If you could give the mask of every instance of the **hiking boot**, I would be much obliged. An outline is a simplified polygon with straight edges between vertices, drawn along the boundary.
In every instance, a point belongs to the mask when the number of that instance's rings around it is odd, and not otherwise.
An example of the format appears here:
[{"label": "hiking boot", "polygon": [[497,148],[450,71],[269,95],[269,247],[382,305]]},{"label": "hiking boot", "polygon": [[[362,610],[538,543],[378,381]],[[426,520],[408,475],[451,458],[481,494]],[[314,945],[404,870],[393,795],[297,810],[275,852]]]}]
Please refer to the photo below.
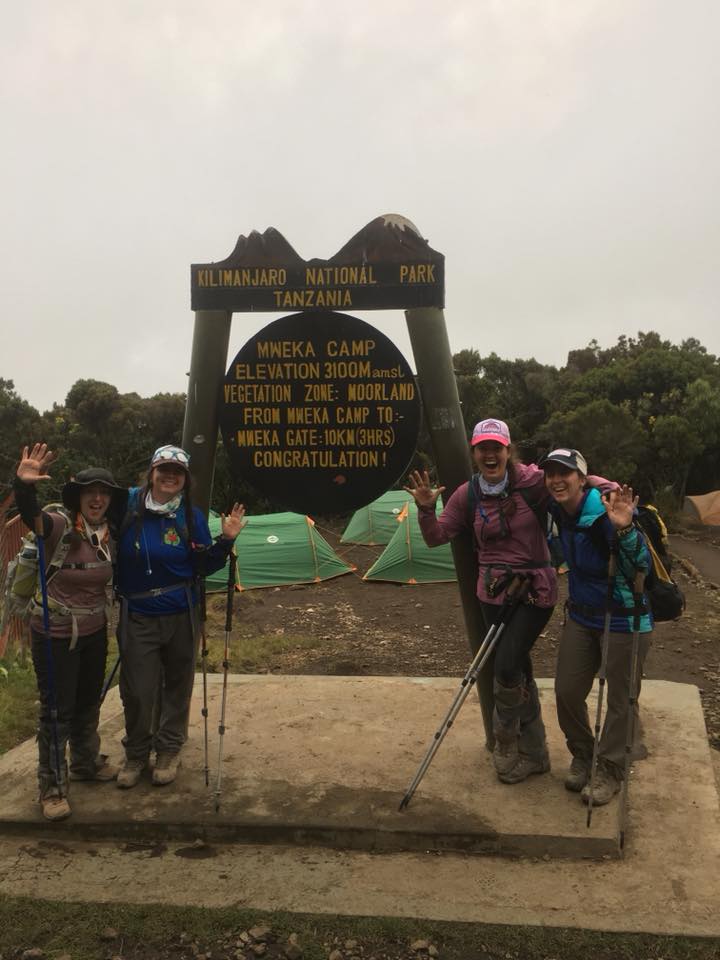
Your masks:
[{"label": "hiking boot", "polygon": [[[611,770],[604,765],[598,764],[593,783],[593,806],[601,806],[610,802],[615,795],[620,791],[622,783]],[[589,804],[590,792],[590,781],[582,788],[581,797],[585,804]]]},{"label": "hiking boot", "polygon": [[65,796],[61,797],[56,793],[39,798],[43,817],[50,821],[57,821],[65,819],[71,815],[71,809],[68,801]]},{"label": "hiking boot", "polygon": [[167,785],[171,783],[175,780],[180,762],[179,754],[158,753],[154,769],[152,775],[152,783],[155,785]]},{"label": "hiking boot", "polygon": [[136,786],[146,765],[146,761],[135,761],[126,759],[117,774],[117,787],[124,789],[128,789]]},{"label": "hiking boot", "polygon": [[550,771],[550,764],[549,755],[545,754],[539,758],[533,758],[519,753],[517,761],[513,767],[507,772],[498,774],[500,781],[504,783],[511,784],[522,782],[532,775],[546,773]]},{"label": "hiking boot", "polygon": [[517,737],[510,739],[501,739],[496,736],[495,745],[493,752],[493,759],[494,767],[498,775],[507,773],[516,765],[518,758],[518,744]]},{"label": "hiking boot", "polygon": [[590,763],[583,757],[574,756],[572,760],[568,774],[565,779],[564,784],[565,788],[572,792],[581,792],[589,780],[590,774]]},{"label": "hiking boot", "polygon": [[73,781],[87,781],[108,782],[117,778],[119,771],[118,766],[109,763],[106,758],[101,758],[99,765],[96,766],[94,772],[88,773],[70,771],[69,779]]}]

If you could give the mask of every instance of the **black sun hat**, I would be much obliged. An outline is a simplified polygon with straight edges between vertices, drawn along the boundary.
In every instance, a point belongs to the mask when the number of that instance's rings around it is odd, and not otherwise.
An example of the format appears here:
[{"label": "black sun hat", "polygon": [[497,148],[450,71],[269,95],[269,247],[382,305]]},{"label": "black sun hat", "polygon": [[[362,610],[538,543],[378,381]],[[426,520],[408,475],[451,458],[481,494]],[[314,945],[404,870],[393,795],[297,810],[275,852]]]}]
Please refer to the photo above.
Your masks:
[{"label": "black sun hat", "polygon": [[63,486],[62,493],[62,500],[65,506],[71,509],[77,509],[79,495],[82,489],[95,484],[99,484],[107,488],[114,500],[118,500],[127,495],[126,489],[115,482],[112,472],[104,468],[92,467],[80,471]]}]

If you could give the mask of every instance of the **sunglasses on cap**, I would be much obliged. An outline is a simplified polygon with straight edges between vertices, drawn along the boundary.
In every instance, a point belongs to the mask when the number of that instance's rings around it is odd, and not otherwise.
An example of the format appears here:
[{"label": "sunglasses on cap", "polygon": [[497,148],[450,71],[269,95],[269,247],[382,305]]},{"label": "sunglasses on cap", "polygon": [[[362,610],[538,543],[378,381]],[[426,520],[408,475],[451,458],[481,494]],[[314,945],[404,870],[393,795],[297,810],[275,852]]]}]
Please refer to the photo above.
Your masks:
[{"label": "sunglasses on cap", "polygon": [[171,449],[164,449],[157,452],[154,458],[154,463],[156,464],[162,461],[175,461],[187,466],[190,458],[186,452],[178,448]]}]

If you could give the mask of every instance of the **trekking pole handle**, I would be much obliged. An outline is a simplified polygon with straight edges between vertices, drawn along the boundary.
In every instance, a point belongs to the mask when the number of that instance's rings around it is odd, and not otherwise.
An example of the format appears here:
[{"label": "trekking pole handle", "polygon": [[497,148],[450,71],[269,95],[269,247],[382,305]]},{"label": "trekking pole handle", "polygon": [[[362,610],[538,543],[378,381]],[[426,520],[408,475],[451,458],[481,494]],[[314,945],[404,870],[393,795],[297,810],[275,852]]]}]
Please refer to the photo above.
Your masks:
[{"label": "trekking pole handle", "polygon": [[518,601],[528,592],[530,585],[530,581],[528,575],[523,573],[518,573],[512,579],[506,591],[506,600]]}]

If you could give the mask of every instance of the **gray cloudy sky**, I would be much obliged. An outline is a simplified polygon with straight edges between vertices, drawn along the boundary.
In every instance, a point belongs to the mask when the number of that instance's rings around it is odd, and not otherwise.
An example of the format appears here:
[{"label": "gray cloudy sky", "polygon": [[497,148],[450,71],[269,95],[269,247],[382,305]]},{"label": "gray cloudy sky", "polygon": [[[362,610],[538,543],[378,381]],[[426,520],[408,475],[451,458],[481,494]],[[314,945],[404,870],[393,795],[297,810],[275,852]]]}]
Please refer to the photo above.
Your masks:
[{"label": "gray cloudy sky", "polygon": [[[240,233],[275,225],[304,258],[332,256],[366,222],[387,211],[405,214],[446,258],[447,318],[452,350],[468,347],[562,364],[569,349],[653,328],[675,341],[692,335],[720,354],[719,73],[720,4],[715,0],[400,0],[216,1],[206,6],[190,0],[25,0],[4,8],[0,48],[3,333],[0,376],[13,379],[20,394],[42,409],[62,400],[75,379],[90,376],[145,395],[185,389],[192,332],[188,265],[226,257]],[[401,314],[365,313],[367,318],[410,353]],[[234,317],[231,353],[273,316],[264,314]]]}]

